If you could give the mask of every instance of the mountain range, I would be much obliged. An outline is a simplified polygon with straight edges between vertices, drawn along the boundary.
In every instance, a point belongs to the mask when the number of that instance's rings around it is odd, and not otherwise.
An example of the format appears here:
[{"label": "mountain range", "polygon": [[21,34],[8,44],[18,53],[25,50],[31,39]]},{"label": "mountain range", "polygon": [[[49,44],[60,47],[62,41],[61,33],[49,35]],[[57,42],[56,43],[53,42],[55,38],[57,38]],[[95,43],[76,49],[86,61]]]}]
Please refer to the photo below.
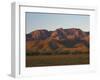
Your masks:
[{"label": "mountain range", "polygon": [[76,28],[62,29],[64,28],[59,28],[53,31],[50,31],[43,29],[33,31],[27,34],[26,35],[26,51],[27,55],[47,55],[56,54],[54,55],[61,54],[68,54],[72,53],[70,54],[85,53],[89,53],[89,32],[82,31],[81,29]]}]

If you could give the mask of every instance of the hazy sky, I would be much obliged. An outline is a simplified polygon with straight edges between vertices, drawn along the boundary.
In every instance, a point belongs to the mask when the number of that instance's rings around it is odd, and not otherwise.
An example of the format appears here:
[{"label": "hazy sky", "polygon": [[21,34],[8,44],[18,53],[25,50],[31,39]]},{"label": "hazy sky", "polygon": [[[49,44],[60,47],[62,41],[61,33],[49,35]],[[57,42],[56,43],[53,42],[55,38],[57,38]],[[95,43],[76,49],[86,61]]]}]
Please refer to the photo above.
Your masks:
[{"label": "hazy sky", "polygon": [[40,29],[46,29],[50,31],[51,29],[51,31],[56,29],[59,28],[65,28],[63,29],[72,28],[78,28],[85,31],[89,31],[90,23],[90,16],[86,15],[81,15],[67,14],[57,14],[43,13],[36,13],[32,12],[34,13],[27,12],[26,15],[26,33],[32,32],[32,31]]}]

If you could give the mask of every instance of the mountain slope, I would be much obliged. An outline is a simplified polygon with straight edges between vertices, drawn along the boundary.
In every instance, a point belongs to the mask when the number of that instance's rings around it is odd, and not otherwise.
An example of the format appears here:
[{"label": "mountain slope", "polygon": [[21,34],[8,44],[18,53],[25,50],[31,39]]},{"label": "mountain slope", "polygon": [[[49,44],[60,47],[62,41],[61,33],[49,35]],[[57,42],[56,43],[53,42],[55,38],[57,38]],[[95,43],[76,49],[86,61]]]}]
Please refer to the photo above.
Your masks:
[{"label": "mountain slope", "polygon": [[34,55],[43,54],[61,54],[76,53],[89,53],[89,32],[85,32],[79,29],[74,28],[66,29],[61,28],[57,29],[55,31],[41,30],[37,30],[32,32],[28,34],[26,34],[26,50],[27,54],[31,54],[30,53]]}]

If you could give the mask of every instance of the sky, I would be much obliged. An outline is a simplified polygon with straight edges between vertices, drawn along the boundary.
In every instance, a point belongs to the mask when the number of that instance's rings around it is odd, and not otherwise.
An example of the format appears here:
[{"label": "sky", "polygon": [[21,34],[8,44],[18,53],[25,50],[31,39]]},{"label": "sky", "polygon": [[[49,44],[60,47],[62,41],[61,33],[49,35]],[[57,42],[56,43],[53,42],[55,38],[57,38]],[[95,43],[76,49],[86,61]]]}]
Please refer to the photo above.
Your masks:
[{"label": "sky", "polygon": [[68,29],[69,28],[78,28],[84,31],[89,31],[90,23],[90,16],[89,15],[85,15],[73,14],[61,14],[47,13],[41,13],[29,12],[24,13],[27,14],[25,16],[26,24],[25,22],[26,26],[26,33],[29,33],[33,31],[42,29],[46,29],[50,31],[56,30],[58,28]]}]

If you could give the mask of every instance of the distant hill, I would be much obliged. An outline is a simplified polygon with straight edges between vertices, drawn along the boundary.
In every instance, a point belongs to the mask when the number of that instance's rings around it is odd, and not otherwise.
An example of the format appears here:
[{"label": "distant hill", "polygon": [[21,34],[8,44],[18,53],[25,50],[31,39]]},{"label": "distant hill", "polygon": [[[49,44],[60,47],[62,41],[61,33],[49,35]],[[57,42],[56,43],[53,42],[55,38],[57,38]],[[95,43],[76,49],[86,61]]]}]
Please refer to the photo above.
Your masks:
[{"label": "distant hill", "polygon": [[81,30],[76,28],[73,28],[67,29],[60,28],[53,31],[43,30],[37,30],[30,33],[26,34],[26,49],[27,55],[46,55],[57,54],[55,55],[60,54],[65,54],[74,53],[72,54],[79,53],[89,53],[89,32],[85,32]]}]

